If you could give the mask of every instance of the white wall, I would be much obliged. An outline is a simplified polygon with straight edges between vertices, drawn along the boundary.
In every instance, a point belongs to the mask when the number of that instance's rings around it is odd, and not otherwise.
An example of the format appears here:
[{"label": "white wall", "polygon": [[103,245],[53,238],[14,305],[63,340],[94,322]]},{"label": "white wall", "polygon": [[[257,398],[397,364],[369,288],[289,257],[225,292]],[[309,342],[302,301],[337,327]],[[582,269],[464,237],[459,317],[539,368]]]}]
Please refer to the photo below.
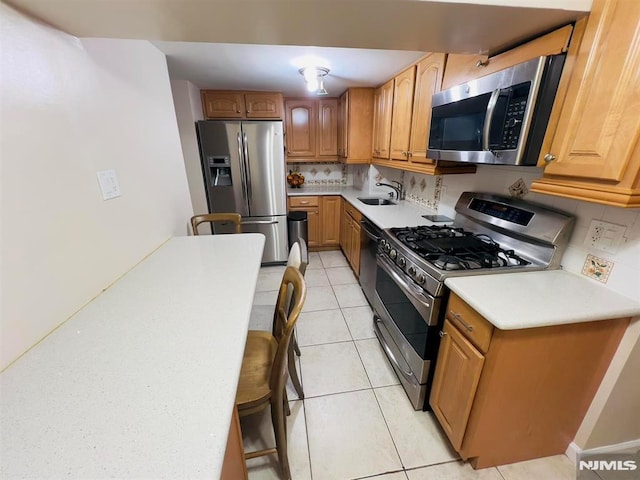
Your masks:
[{"label": "white wall", "polygon": [[[195,122],[204,119],[200,97],[200,89],[190,82],[183,80],[171,80],[171,86],[181,144],[191,201],[194,213],[201,214],[209,212],[207,202],[196,131]],[[201,233],[211,233],[210,224],[206,223],[199,226]]]},{"label": "white wall", "polygon": [[[31,20],[0,2],[1,93],[2,229],[2,300],[0,326],[0,369],[6,366],[170,237],[187,234],[187,222],[192,213],[180,146],[165,57],[147,41],[105,40],[81,40]],[[96,171],[115,169],[122,193],[121,197],[103,202],[96,178]]]}]

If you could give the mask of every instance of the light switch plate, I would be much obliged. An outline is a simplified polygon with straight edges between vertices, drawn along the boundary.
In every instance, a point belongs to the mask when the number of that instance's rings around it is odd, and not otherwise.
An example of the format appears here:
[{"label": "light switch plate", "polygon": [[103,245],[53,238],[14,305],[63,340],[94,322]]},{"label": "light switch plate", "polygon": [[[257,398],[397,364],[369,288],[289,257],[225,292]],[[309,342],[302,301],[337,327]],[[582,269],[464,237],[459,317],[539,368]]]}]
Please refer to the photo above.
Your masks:
[{"label": "light switch plate", "polygon": [[613,254],[617,253],[623,240],[624,234],[626,230],[626,226],[622,226],[597,220],[592,220],[586,236],[584,242],[586,246],[598,249]]},{"label": "light switch plate", "polygon": [[121,195],[117,178],[114,170],[106,170],[97,172],[97,176],[104,200],[106,200],[118,197]]}]

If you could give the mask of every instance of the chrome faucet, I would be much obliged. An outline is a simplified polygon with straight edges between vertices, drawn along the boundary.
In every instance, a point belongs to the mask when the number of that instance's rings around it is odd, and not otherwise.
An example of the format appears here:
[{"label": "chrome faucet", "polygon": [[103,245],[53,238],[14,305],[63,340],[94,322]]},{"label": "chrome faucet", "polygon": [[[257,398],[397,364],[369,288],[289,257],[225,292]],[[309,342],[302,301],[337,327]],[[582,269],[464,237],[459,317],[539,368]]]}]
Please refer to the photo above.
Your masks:
[{"label": "chrome faucet", "polygon": [[390,181],[394,183],[397,185],[392,185],[390,184],[377,182],[375,186],[385,186],[389,187],[393,189],[393,191],[388,193],[392,198],[395,191],[396,200],[404,200],[404,193],[403,186],[401,182],[395,181]]}]

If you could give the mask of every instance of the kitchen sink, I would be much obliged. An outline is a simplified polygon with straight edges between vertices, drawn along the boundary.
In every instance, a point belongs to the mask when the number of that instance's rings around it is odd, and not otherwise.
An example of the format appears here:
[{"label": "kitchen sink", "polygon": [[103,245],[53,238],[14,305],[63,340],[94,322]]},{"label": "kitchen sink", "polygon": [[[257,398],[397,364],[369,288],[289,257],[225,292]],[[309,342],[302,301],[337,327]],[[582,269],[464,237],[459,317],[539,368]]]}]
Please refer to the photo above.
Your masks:
[{"label": "kitchen sink", "polygon": [[368,197],[358,197],[358,200],[368,205],[396,205],[396,202],[394,202],[386,198]]}]

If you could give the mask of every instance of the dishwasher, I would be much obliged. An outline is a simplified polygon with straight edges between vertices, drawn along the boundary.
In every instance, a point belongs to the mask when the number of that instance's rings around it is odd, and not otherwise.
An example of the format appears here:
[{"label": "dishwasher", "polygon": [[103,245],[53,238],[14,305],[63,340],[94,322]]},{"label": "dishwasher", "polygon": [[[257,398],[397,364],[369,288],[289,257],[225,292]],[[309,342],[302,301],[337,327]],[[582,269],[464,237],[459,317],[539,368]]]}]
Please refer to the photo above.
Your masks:
[{"label": "dishwasher", "polygon": [[370,304],[373,305],[374,301],[377,264],[377,254],[378,242],[380,238],[382,230],[369,220],[364,218],[360,221],[361,230],[364,234],[361,239],[360,264],[360,269],[359,278],[360,284],[365,295]]}]

